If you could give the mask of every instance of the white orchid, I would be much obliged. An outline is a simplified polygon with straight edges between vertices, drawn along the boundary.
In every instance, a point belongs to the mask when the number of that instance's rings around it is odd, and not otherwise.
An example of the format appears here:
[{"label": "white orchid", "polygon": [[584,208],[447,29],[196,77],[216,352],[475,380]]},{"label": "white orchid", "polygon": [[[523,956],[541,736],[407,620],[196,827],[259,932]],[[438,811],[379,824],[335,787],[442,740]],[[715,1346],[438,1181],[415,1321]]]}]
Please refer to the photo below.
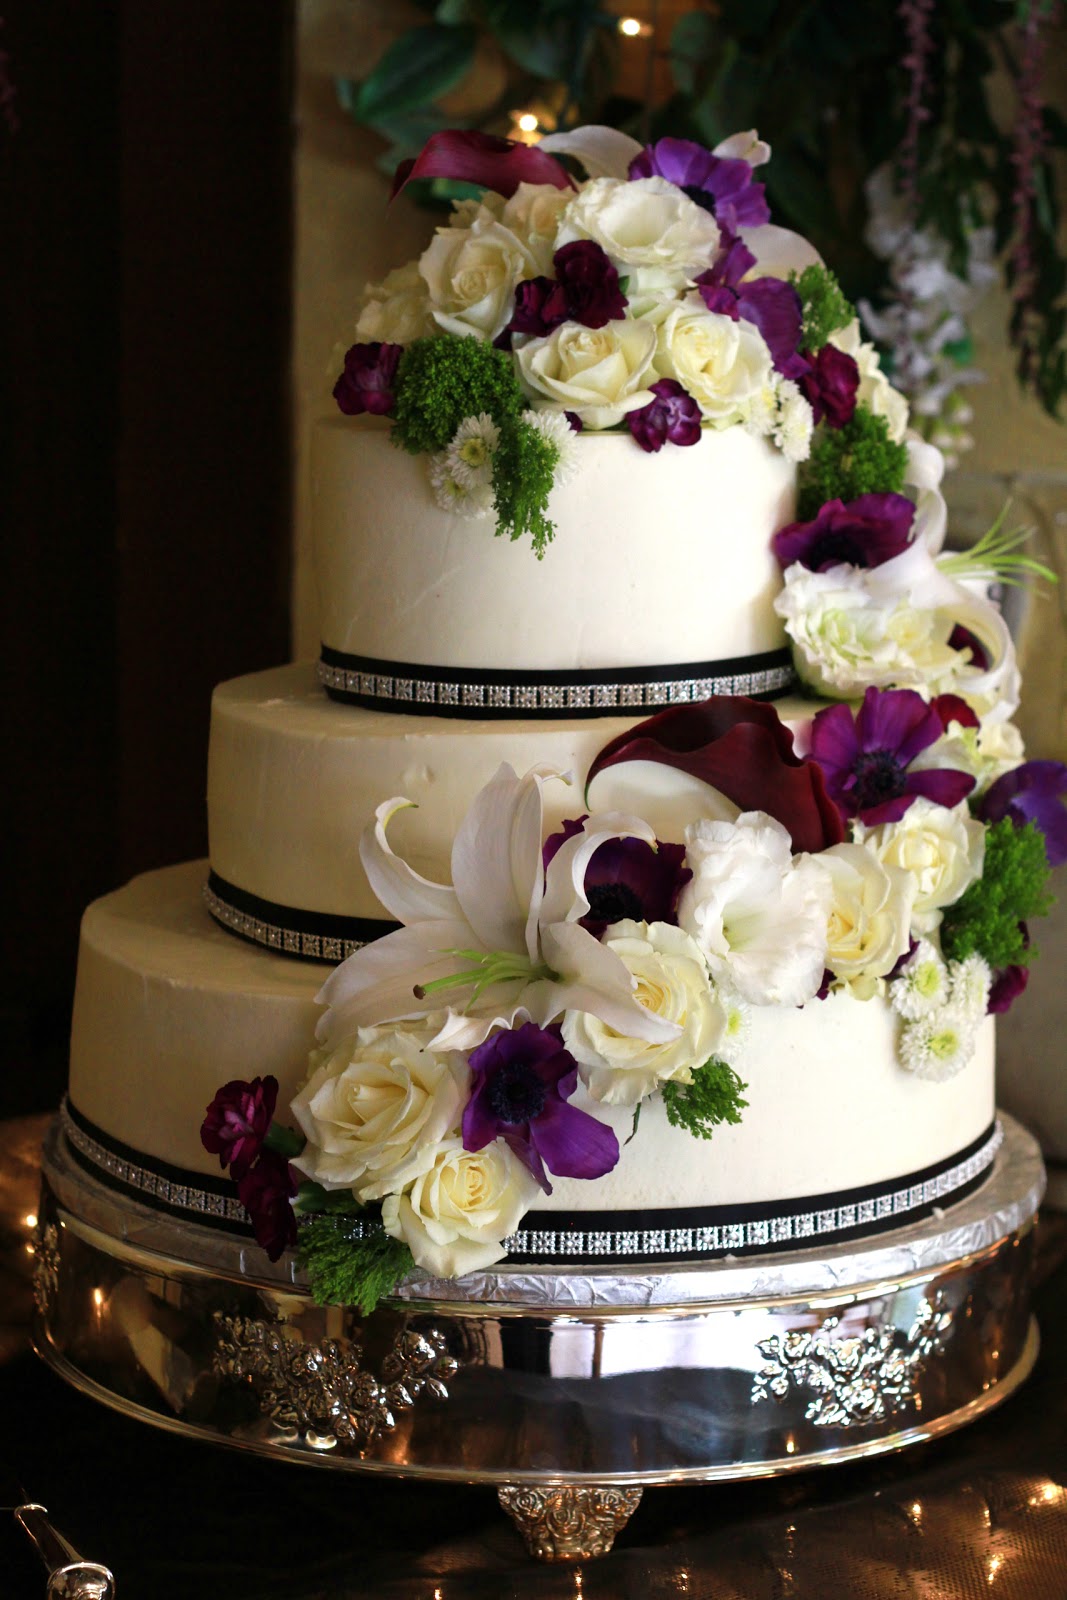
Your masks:
[{"label": "white orchid", "polygon": [[454,838],[451,886],[426,880],[393,852],[386,835],[390,819],[411,802],[399,797],[382,804],[361,842],[361,857],[369,884],[386,911],[405,926],[354,953],[330,976],[317,998],[327,1008],[318,1025],[318,1038],[327,1045],[361,1027],[424,1016],[453,1004],[429,1048],[471,1050],[497,1026],[510,1027],[518,1017],[544,1025],[567,1010],[588,1012],[621,1033],[661,1044],[676,1038],[678,1026],[653,1015],[635,998],[636,982],[620,959],[578,924],[590,907],[582,889],[590,855],[608,839],[631,836],[654,844],[653,830],[637,818],[613,814],[588,819],[582,833],[564,842],[545,871],[542,865],[542,782],[562,774],[538,767],[521,778],[505,763],[476,797]]}]

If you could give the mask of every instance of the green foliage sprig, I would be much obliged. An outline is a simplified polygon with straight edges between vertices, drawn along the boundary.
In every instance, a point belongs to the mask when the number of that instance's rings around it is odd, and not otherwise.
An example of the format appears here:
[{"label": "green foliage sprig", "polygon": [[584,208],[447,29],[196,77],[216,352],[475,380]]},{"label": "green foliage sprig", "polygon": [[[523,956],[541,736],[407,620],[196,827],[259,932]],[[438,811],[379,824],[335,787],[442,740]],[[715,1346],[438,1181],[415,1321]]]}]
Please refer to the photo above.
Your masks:
[{"label": "green foliage sprig", "polygon": [[951,960],[961,960],[976,952],[995,970],[1013,965],[1026,966],[1037,952],[1028,943],[1020,923],[1047,912],[1053,900],[1048,885],[1049,869],[1043,834],[1032,822],[1018,829],[1009,818],[1002,818],[987,829],[982,877],[965,891],[961,899],[945,911],[941,929],[942,951]]},{"label": "green foliage sprig", "polygon": [[499,444],[493,459],[493,486],[498,535],[505,535],[514,541],[528,532],[532,537],[535,554],[541,560],[556,528],[547,515],[547,504],[559,458],[559,450],[531,424],[521,420],[502,428]]},{"label": "green foliage sprig", "polygon": [[847,502],[862,495],[875,492],[901,492],[908,459],[906,445],[896,443],[890,438],[886,420],[859,404],[851,422],[836,430],[823,426],[816,431],[809,459],[800,467],[797,517],[804,522],[814,518],[823,504],[835,498]]},{"label": "green foliage sprig", "polygon": [[526,403],[510,356],[477,337],[430,337],[417,340],[405,348],[397,366],[394,441],[411,453],[444,451],[464,419],[486,413],[502,428],[518,419]]},{"label": "green foliage sprig", "polygon": [[740,1096],[748,1086],[723,1060],[713,1057],[706,1064],[694,1070],[691,1083],[684,1085],[669,1081],[663,1085],[662,1094],[668,1120],[673,1126],[686,1129],[696,1138],[710,1139],[716,1126],[725,1123],[735,1125],[741,1122],[741,1112],[749,1103]]},{"label": "green foliage sprig", "polygon": [[316,1303],[354,1306],[364,1315],[369,1315],[381,1299],[389,1294],[415,1265],[408,1245],[382,1231],[362,1234],[341,1218],[319,1217],[304,1222],[299,1231],[298,1254]]},{"label": "green foliage sprig", "polygon": [[856,315],[855,310],[842,291],[834,273],[823,264],[811,264],[800,274],[790,274],[790,280],[800,296],[803,314],[801,348],[815,352],[824,347],[832,333],[848,325]]}]

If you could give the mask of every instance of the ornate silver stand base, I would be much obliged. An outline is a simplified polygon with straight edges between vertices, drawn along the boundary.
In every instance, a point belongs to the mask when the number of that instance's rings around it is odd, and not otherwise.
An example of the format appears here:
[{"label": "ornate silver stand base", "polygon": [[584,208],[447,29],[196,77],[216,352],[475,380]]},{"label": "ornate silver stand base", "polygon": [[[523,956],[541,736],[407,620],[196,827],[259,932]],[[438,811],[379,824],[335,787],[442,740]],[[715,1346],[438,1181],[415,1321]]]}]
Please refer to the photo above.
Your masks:
[{"label": "ornate silver stand base", "polygon": [[35,1274],[37,1350],[67,1380],[117,1409],[168,1429],[256,1452],[353,1471],[494,1484],[536,1557],[570,1561],[606,1551],[647,1485],[760,1476],[890,1451],[956,1429],[1007,1397],[1030,1371],[1038,1346],[1027,1303],[1033,1224],[1044,1180],[1038,1147],[1020,1127],[1005,1118],[1006,1137],[992,1175],[975,1194],[941,1215],[864,1243],[757,1258],[650,1268],[500,1268],[456,1283],[414,1279],[370,1317],[312,1303],[290,1264],[270,1265],[254,1245],[229,1233],[173,1220],[103,1187],[75,1165],[57,1128],[46,1146]]}]

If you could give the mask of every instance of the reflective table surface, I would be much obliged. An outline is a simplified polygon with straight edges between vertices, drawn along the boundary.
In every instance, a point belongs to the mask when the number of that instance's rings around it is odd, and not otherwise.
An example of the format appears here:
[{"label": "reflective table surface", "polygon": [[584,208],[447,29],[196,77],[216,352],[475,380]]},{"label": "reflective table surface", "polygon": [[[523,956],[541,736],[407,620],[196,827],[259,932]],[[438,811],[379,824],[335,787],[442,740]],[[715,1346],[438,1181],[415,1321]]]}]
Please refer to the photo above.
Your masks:
[{"label": "reflective table surface", "polygon": [[[334,1475],[274,1461],[240,1457],[214,1446],[158,1433],[72,1392],[28,1352],[30,1231],[35,1213],[39,1148],[48,1118],[0,1123],[0,1405],[3,1417],[0,1505],[18,1492],[47,1506],[56,1524],[78,1549],[113,1568],[122,1600],[273,1600],[457,1600],[461,1597],[595,1597],[599,1600],[649,1600],[686,1595],[712,1600],[963,1600],[992,1595],[1004,1600],[1064,1600],[1067,1591],[1067,1220],[1054,1215],[1041,1219],[1036,1307],[1043,1347],[1032,1377],[1004,1407],[950,1438],[877,1460],[753,1482],[650,1489],[610,1556],[573,1568],[535,1566],[500,1513],[493,1489]],[[0,1596],[14,1600],[44,1595],[43,1572],[8,1514],[0,1514]]]}]

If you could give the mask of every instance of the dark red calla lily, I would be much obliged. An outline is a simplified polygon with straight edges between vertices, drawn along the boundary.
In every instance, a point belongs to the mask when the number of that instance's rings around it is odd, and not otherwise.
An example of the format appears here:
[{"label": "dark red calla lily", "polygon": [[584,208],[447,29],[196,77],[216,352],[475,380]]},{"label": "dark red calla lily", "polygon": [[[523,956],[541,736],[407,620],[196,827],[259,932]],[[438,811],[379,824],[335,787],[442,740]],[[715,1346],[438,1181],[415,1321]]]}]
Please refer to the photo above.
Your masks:
[{"label": "dark red calla lily", "polygon": [[411,179],[439,177],[476,184],[510,199],[521,183],[546,184],[562,189],[576,186],[562,165],[553,157],[538,148],[476,130],[447,130],[432,134],[417,157],[400,163],[394,177],[390,198],[395,198]]}]

